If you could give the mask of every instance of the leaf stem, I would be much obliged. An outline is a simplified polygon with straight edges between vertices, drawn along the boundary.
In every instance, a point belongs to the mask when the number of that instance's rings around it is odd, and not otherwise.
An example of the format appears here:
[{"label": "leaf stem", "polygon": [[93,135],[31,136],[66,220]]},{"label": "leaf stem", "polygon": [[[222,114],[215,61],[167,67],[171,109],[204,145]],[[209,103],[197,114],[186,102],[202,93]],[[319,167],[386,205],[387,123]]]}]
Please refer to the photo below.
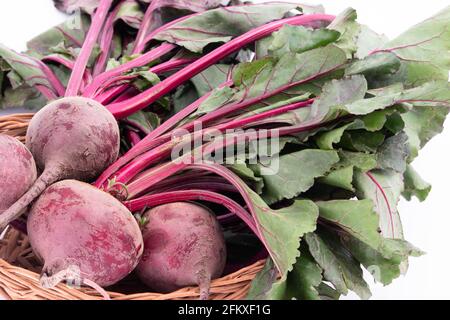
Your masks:
[{"label": "leaf stem", "polygon": [[91,26],[89,30],[85,40],[83,46],[77,59],[66,90],[65,96],[67,97],[74,96],[78,96],[81,85],[83,76],[93,49],[96,43],[101,29],[104,23],[113,0],[101,0],[101,1],[93,17]]}]

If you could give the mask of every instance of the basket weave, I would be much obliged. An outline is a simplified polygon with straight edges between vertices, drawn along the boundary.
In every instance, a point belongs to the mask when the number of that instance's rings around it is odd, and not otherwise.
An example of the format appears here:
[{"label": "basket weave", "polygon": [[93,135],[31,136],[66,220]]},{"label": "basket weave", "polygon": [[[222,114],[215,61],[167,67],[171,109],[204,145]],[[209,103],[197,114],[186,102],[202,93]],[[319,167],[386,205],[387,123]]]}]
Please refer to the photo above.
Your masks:
[{"label": "basket weave", "polygon": [[[89,288],[75,288],[62,284],[50,289],[43,289],[39,283],[39,275],[41,267],[39,262],[32,252],[27,236],[13,229],[8,227],[2,235],[0,230],[0,297],[16,300],[98,300],[103,298],[98,293]],[[210,299],[217,300],[237,300],[245,298],[249,290],[251,282],[264,265],[264,259],[236,272],[212,281],[210,293]],[[199,287],[187,287],[167,294],[161,294],[148,292],[131,294],[126,294],[115,292],[108,292],[112,300],[190,300],[199,298]],[[0,117],[0,133],[11,135],[23,141],[27,126],[33,114],[16,114],[14,115]]]}]

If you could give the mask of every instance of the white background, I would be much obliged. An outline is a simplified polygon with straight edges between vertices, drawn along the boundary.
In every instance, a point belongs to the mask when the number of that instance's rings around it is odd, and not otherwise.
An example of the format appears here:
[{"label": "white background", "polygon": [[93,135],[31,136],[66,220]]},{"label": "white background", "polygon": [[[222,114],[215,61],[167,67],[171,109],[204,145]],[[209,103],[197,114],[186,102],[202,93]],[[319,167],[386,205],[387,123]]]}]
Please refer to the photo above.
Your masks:
[{"label": "white background", "polygon": [[[400,278],[387,288],[370,281],[373,293],[373,299],[450,299],[450,278],[447,273],[450,269],[450,194],[448,165],[450,165],[450,121],[447,121],[444,133],[434,139],[424,148],[419,157],[414,163],[415,167],[427,181],[433,184],[433,190],[425,203],[401,201],[399,210],[402,216],[407,240],[428,253],[424,257],[411,259],[409,271],[406,276]],[[450,4],[449,0],[406,1],[386,0],[343,0],[323,1],[305,0],[311,4],[324,4],[329,13],[336,14],[350,6],[358,10],[358,20],[391,38],[396,36],[409,27],[429,17]],[[0,42],[16,50],[23,50],[27,40],[63,20],[65,17],[54,9],[51,0],[2,0],[0,4]],[[347,298],[357,298],[351,294]]]}]

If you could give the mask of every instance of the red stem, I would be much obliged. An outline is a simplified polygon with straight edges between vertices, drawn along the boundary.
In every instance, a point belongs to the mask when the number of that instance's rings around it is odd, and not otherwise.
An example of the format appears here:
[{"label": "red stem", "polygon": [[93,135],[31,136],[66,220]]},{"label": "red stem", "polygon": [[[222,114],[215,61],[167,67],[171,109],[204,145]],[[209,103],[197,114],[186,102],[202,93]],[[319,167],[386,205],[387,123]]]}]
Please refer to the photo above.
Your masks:
[{"label": "red stem", "polygon": [[114,9],[107,19],[103,28],[102,34],[100,38],[100,53],[97,59],[96,63],[94,67],[93,75],[96,76],[105,70],[106,64],[109,57],[109,52],[111,47],[112,41],[114,34],[114,23],[117,17],[117,15],[123,4],[118,4]]},{"label": "red stem", "polygon": [[148,207],[153,207],[169,203],[180,201],[189,201],[196,200],[212,202],[222,205],[242,219],[257,236],[260,236],[255,222],[250,214],[245,209],[232,199],[217,193],[200,189],[191,189],[193,190],[174,191],[145,196],[134,200],[124,202],[124,204],[130,211],[134,212],[142,210]]},{"label": "red stem", "polygon": [[173,50],[176,46],[172,44],[165,43],[152,50],[134,59],[111,70],[105,72],[95,77],[91,84],[87,87],[83,93],[83,96],[88,97],[93,97],[98,89],[107,81],[111,78],[122,75],[122,73],[129,71],[135,68],[141,67],[148,64]]},{"label": "red stem", "polygon": [[330,15],[320,14],[313,14],[311,15],[301,15],[272,22],[254,29],[228,42],[217,49],[205,55],[194,62],[158,84],[127,101],[119,103],[114,103],[108,106],[108,108],[116,118],[123,118],[151,104],[183,83],[204,70],[219,60],[238,50],[244,46],[270,34],[279,29],[285,24],[300,25],[304,25],[318,20],[331,21],[336,17]]},{"label": "red stem", "polygon": [[[174,127],[178,123],[193,112],[196,111],[199,106],[212,92],[206,94],[173,116],[154,130],[148,135],[137,145],[120,158],[112,165],[102,173],[95,183],[95,186],[101,187],[111,175],[134,158],[154,147],[162,143],[170,141],[171,137],[169,136],[161,137],[161,135]],[[233,81],[228,81],[218,87],[220,88],[231,85]]]},{"label": "red stem", "polygon": [[145,46],[145,39],[148,33],[148,31],[151,26],[153,16],[155,9],[157,9],[158,4],[158,0],[155,0],[151,2],[146,11],[143,19],[137,34],[134,46],[133,53],[138,53],[142,52]]},{"label": "red stem", "polygon": [[93,49],[96,43],[101,29],[104,23],[113,0],[101,0],[101,1],[93,17],[91,25],[87,35],[80,53],[77,59],[67,87],[65,95],[66,97],[73,96],[77,96],[79,92],[81,85],[83,76]]},{"label": "red stem", "polygon": [[130,146],[135,146],[137,144],[141,141],[139,134],[132,130],[128,130],[126,131],[126,135],[127,141],[132,145]]},{"label": "red stem", "polygon": [[[182,58],[178,59],[175,59],[167,61],[150,68],[150,71],[154,73],[159,75],[163,73],[171,71],[194,61],[194,59],[186,58]],[[124,84],[114,88],[105,92],[101,92],[96,95],[94,99],[105,105],[115,97],[120,94],[125,90],[131,86],[128,84]]]}]

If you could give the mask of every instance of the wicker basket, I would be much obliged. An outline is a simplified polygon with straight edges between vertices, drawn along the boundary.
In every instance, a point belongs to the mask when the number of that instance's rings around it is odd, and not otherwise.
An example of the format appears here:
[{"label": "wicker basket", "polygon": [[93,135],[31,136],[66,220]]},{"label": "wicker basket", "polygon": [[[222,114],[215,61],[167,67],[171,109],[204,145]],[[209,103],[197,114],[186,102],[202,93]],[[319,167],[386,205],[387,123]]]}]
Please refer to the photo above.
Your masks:
[{"label": "wicker basket", "polygon": [[[0,236],[0,297],[17,300],[98,300],[103,298],[98,293],[89,288],[75,288],[62,284],[52,289],[43,289],[39,283],[39,274],[41,267],[30,247],[27,237],[9,226]],[[250,286],[251,281],[264,266],[264,261],[262,260],[236,272],[212,281],[210,295],[210,299],[219,300],[237,300],[245,298]],[[112,300],[165,300],[198,299],[199,295],[198,287],[187,287],[171,293],[162,294],[147,292],[128,294],[113,292],[108,292]],[[0,117],[0,133],[11,135],[23,141],[27,126],[33,114],[16,114],[14,115]]]}]

